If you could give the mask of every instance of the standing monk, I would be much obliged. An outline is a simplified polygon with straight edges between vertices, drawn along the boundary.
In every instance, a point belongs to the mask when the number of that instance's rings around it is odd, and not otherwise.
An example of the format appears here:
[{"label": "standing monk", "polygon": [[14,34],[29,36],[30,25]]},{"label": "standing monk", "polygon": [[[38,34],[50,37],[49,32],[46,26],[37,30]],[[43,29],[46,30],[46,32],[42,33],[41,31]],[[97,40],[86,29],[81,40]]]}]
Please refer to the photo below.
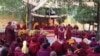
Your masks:
[{"label": "standing monk", "polygon": [[54,29],[54,32],[58,39],[58,25],[56,25]]},{"label": "standing monk", "polygon": [[61,25],[58,29],[58,37],[60,40],[64,40],[64,37],[65,29],[64,25]]},{"label": "standing monk", "polygon": [[13,43],[11,42],[15,40],[15,35],[14,28],[11,24],[11,22],[8,22],[8,26],[7,24],[5,31],[6,40],[9,44]]},{"label": "standing monk", "polygon": [[67,27],[66,25],[66,38],[67,40],[71,38],[72,32],[72,27],[69,23]]}]

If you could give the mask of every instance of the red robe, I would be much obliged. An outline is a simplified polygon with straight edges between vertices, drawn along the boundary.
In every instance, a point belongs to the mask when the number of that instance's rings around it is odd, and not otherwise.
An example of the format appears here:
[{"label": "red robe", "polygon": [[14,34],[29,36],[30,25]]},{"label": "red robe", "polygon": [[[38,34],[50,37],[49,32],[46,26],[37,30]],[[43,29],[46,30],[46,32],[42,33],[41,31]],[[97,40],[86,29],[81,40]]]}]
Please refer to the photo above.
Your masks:
[{"label": "red robe", "polygon": [[71,46],[70,45],[66,40],[62,45],[64,53],[66,53],[67,49]]},{"label": "red robe", "polygon": [[21,28],[21,27],[18,23],[17,25],[17,30],[20,30]]},{"label": "red robe", "polygon": [[27,28],[26,24],[25,26],[24,24],[21,29],[22,29],[26,30]]},{"label": "red robe", "polygon": [[61,44],[57,41],[53,43],[51,47],[53,51],[54,50],[57,54],[58,55],[62,55],[64,53],[62,44]]},{"label": "red robe", "polygon": [[15,39],[15,34],[14,29],[11,25],[7,25],[5,30],[5,34],[6,38],[5,38],[7,42],[11,44]]},{"label": "red robe", "polygon": [[47,48],[47,49],[40,48],[40,50],[38,51],[36,56],[50,56],[50,54],[51,50]]},{"label": "red robe", "polygon": [[21,49],[19,48],[15,50],[14,55],[15,56],[20,56],[21,52]]},{"label": "red robe", "polygon": [[66,54],[66,56],[77,56],[79,55],[73,54]]},{"label": "red robe", "polygon": [[87,50],[89,47],[86,43],[82,42],[79,44],[81,45],[83,49]]},{"label": "red robe", "polygon": [[56,34],[58,38],[58,29],[57,25],[54,29],[55,36]]},{"label": "red robe", "polygon": [[72,34],[72,26],[68,25],[66,28],[67,32],[66,33],[66,38],[67,40],[71,38]]},{"label": "red robe", "polygon": [[77,54],[79,56],[87,56],[87,53],[85,49],[82,48],[75,52],[75,54]]},{"label": "red robe", "polygon": [[36,55],[36,54],[39,49],[40,48],[38,43],[36,42],[32,42],[29,44],[29,48],[31,55]]},{"label": "red robe", "polygon": [[90,53],[92,54],[88,54],[87,56],[100,56],[100,53]]},{"label": "red robe", "polygon": [[60,40],[64,40],[64,38],[65,28],[63,27],[59,27],[58,32],[58,37]]}]

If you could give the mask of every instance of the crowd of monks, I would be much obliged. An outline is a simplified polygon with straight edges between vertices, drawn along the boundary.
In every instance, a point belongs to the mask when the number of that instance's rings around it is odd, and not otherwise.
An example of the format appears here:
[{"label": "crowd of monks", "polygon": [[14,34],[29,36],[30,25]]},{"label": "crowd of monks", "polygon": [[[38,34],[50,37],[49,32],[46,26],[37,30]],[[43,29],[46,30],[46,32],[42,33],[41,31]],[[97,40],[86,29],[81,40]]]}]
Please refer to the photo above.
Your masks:
[{"label": "crowd of monks", "polygon": [[[47,29],[46,28],[46,27],[39,30],[41,31],[28,31],[25,26],[24,24],[22,28],[21,28],[19,24],[16,25],[17,27],[12,26],[11,23],[13,22],[9,22],[5,29],[4,37],[0,38],[0,56],[100,56],[100,43],[98,40],[97,42],[95,38],[96,36],[95,31],[81,31],[77,30],[79,29],[77,25],[76,24],[73,28],[69,23],[67,26],[62,25],[53,27],[54,33],[56,37],[57,35],[57,40],[52,43],[52,46],[49,42],[47,38],[46,34],[43,30]],[[81,42],[77,42],[76,40],[70,38],[73,37],[81,38],[82,40]],[[91,43],[87,41],[90,40],[91,42]]]}]

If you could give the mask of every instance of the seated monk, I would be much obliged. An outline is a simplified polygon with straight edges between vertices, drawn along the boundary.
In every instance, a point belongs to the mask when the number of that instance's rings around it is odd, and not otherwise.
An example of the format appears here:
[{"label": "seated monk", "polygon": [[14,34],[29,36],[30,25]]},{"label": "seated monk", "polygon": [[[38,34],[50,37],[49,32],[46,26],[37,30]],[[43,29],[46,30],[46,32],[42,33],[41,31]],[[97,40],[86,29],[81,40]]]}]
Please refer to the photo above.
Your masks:
[{"label": "seated monk", "polygon": [[42,46],[37,53],[37,56],[50,56],[50,54],[51,50],[49,49],[50,43],[46,43],[48,42],[44,43],[43,42]]},{"label": "seated monk", "polygon": [[78,46],[77,44],[77,49],[73,52],[79,56],[87,56],[87,53],[85,49],[84,50],[80,44]]},{"label": "seated monk", "polygon": [[52,45],[51,47],[53,51],[54,51],[58,54],[56,55],[63,55],[64,52],[63,49],[62,43],[58,42],[60,41],[55,41]]},{"label": "seated monk", "polygon": [[15,48],[14,55],[15,56],[20,56],[22,52],[21,53],[21,48],[22,47],[18,46]]},{"label": "seated monk", "polygon": [[94,53],[90,53],[86,56],[100,56],[100,46],[96,46],[94,49]]},{"label": "seated monk", "polygon": [[88,55],[86,56],[91,56],[91,54],[94,54],[94,47],[91,43],[89,47],[87,50]]},{"label": "seated monk", "polygon": [[67,51],[66,56],[78,56],[78,55],[74,53],[74,49],[72,48],[68,48]]},{"label": "seated monk", "polygon": [[36,56],[36,54],[40,47],[36,39],[37,38],[32,38],[32,39],[29,45],[29,48],[31,56],[34,55],[32,56]]}]

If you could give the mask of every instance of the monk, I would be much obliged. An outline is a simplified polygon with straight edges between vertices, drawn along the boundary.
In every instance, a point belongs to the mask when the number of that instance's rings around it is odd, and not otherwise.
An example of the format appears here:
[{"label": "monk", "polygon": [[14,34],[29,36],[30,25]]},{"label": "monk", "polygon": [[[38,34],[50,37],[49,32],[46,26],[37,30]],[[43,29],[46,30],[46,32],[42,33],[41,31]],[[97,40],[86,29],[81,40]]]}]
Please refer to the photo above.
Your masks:
[{"label": "monk", "polygon": [[21,47],[20,46],[16,46],[14,53],[14,56],[20,56],[21,54]]},{"label": "monk", "polygon": [[72,35],[72,27],[69,23],[67,27],[66,25],[66,40],[70,39]]},{"label": "monk", "polygon": [[13,41],[10,46],[9,49],[9,56],[14,56],[14,53],[16,46],[22,46],[21,43],[22,45],[21,40],[20,38],[16,38],[16,41]]},{"label": "monk", "polygon": [[17,23],[16,27],[15,31],[16,29],[15,34],[16,38],[19,37],[18,34],[19,30],[21,30],[21,27],[19,23],[18,25]]},{"label": "monk", "polygon": [[90,53],[86,56],[100,56],[100,46],[96,46],[94,49],[94,53]]},{"label": "monk", "polygon": [[68,48],[67,51],[66,56],[78,56],[78,55],[74,53],[74,49],[72,48]]},{"label": "monk", "polygon": [[17,26],[17,30],[20,30],[21,28],[20,24],[15,25]]},{"label": "monk", "polygon": [[77,45],[77,49],[73,52],[79,56],[87,56],[87,53],[85,49],[81,47],[83,46],[79,45],[81,44]]},{"label": "monk", "polygon": [[23,24],[21,29],[22,29],[26,30],[27,28],[28,27],[24,24]]},{"label": "monk", "polygon": [[80,28],[76,25],[74,25],[73,29],[76,31]]},{"label": "monk", "polygon": [[58,55],[63,55],[64,51],[63,50],[63,45],[61,44],[64,44],[57,41],[56,41],[52,44],[51,49],[54,50],[57,54]]},{"label": "monk", "polygon": [[8,25],[6,26],[5,33],[7,43],[11,44],[15,39],[15,36],[14,27],[12,27],[11,22],[8,22]]},{"label": "monk", "polygon": [[34,55],[32,56],[36,56],[36,54],[40,47],[35,37],[33,38],[32,39],[29,45],[29,48],[31,56]]},{"label": "monk", "polygon": [[50,56],[57,56],[56,52],[55,51],[51,51]]},{"label": "monk", "polygon": [[58,26],[55,26],[54,31],[54,32],[58,39]]},{"label": "monk", "polygon": [[9,50],[8,52],[8,48],[9,48],[7,44],[6,44],[2,47],[4,47],[1,52],[0,55],[1,56],[8,56]]},{"label": "monk", "polygon": [[78,29],[79,29],[77,25],[74,25],[73,30],[72,34],[73,32],[72,36],[74,37],[78,37]]},{"label": "monk", "polygon": [[70,46],[70,43],[69,45],[68,41],[64,41],[63,45],[62,43],[64,53],[65,55],[67,50]]},{"label": "monk", "polygon": [[64,40],[64,37],[65,29],[64,25],[61,25],[58,29],[58,39],[63,40]]},{"label": "monk", "polygon": [[91,54],[94,54],[94,47],[91,43],[89,47],[87,50],[88,55],[86,56],[90,55],[91,56]]},{"label": "monk", "polygon": [[50,43],[43,43],[42,46],[37,53],[37,56],[50,56],[50,54],[51,50],[48,48],[50,45]]}]

